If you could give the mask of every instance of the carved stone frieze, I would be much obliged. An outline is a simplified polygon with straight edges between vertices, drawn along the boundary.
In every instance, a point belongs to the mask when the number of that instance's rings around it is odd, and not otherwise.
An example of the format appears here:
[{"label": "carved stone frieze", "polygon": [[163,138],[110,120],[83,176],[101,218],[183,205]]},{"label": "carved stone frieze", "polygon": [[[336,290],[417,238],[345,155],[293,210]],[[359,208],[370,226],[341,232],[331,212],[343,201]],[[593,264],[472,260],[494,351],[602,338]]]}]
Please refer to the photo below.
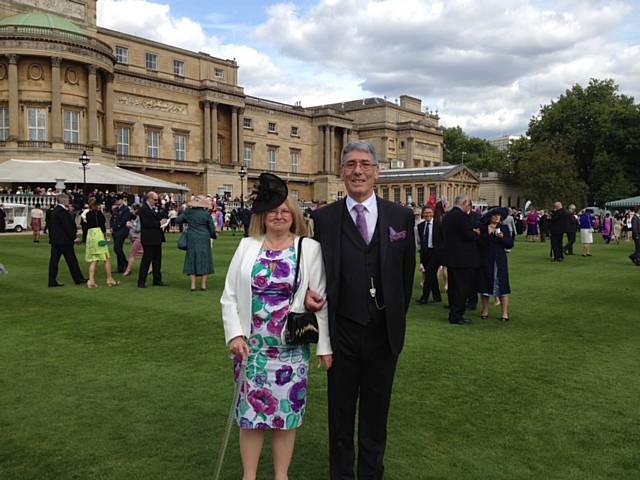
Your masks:
[{"label": "carved stone frieze", "polygon": [[[108,56],[89,48],[85,48],[78,46],[68,44],[24,39],[0,39],[0,51],[5,50],[33,50],[36,56],[38,50],[47,52],[66,53],[72,54],[88,58],[93,63],[99,63],[111,67],[114,61]],[[12,55],[7,55],[11,64],[11,59]]]},{"label": "carved stone frieze", "polygon": [[29,5],[42,10],[46,10],[61,16],[75,18],[79,20],[85,20],[86,15],[85,6],[83,3],[73,0],[21,0],[20,3],[25,5]]},{"label": "carved stone frieze", "polygon": [[116,93],[115,96],[115,104],[128,107],[138,108],[179,115],[188,115],[188,108],[187,104],[147,97],[130,94]]},{"label": "carved stone frieze", "polygon": [[30,65],[29,66],[27,70],[28,74],[28,78],[31,80],[36,80],[36,81],[45,79],[44,78],[44,72],[42,66],[38,63],[34,63]]},{"label": "carved stone frieze", "polygon": [[65,82],[72,85],[78,85],[79,83],[79,79],[77,71],[74,67],[68,67],[65,71]]}]

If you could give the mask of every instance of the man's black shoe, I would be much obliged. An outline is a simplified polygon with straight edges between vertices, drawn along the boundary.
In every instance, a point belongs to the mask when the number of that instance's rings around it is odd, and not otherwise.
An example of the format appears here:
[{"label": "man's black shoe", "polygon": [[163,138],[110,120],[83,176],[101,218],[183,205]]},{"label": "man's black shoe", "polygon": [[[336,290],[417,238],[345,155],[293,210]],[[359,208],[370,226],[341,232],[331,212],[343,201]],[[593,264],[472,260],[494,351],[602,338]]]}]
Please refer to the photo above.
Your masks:
[{"label": "man's black shoe", "polygon": [[164,287],[169,286],[165,283],[161,282],[155,282],[154,281],[153,286],[157,286]]},{"label": "man's black shoe", "polygon": [[84,278],[83,279],[79,279],[81,280],[75,282],[76,285],[79,285],[84,284],[88,282],[88,279]]},{"label": "man's black shoe", "polygon": [[423,298],[419,298],[416,302],[418,304],[423,305],[428,303],[428,300]]},{"label": "man's black shoe", "polygon": [[448,323],[455,325],[467,325],[471,324],[471,321],[463,318],[464,319],[462,319],[455,321],[451,321]]},{"label": "man's black shoe", "polygon": [[137,287],[140,288],[146,288],[146,284],[144,283],[138,283]]},{"label": "man's black shoe", "polygon": [[50,284],[47,286],[51,288],[56,287],[63,287],[64,285],[64,284],[56,282],[57,283]]},{"label": "man's black shoe", "polygon": [[433,298],[432,303],[440,303],[443,301],[440,299],[434,299]]}]

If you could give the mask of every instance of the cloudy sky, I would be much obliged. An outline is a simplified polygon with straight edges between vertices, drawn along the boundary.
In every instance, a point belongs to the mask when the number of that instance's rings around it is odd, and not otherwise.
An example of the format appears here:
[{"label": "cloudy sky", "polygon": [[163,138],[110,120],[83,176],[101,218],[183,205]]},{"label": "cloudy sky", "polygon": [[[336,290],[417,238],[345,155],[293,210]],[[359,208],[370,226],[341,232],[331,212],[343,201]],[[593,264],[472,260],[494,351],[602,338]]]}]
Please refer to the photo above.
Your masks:
[{"label": "cloudy sky", "polygon": [[530,116],[575,83],[586,84],[590,78],[614,78],[624,93],[640,98],[640,0],[615,1],[577,0],[536,1],[532,0],[307,0],[283,3],[253,0],[98,0],[98,25],[225,58],[235,58],[239,64],[240,83],[247,94],[290,103],[299,101],[308,106],[372,96],[395,98],[404,93],[422,98],[423,105],[439,112],[443,126],[461,126],[467,133],[483,137],[525,133]]}]

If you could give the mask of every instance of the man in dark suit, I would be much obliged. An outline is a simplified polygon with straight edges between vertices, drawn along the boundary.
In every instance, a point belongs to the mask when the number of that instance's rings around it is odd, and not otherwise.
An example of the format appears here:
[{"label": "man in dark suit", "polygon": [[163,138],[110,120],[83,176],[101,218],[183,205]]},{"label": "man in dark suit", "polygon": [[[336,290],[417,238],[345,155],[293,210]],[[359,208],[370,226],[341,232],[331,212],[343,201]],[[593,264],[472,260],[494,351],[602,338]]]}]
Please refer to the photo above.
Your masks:
[{"label": "man in dark suit", "polygon": [[640,207],[635,207],[635,213],[632,218],[631,224],[631,228],[632,238],[635,244],[635,251],[629,257],[636,266],[640,266]]},{"label": "man in dark suit", "polygon": [[429,206],[423,207],[421,216],[423,220],[416,225],[416,229],[419,241],[418,243],[420,251],[420,262],[425,274],[421,297],[417,300],[417,304],[427,304],[430,292],[434,303],[441,303],[441,296],[437,276],[437,271],[439,267],[435,253],[435,241],[441,227],[438,223],[433,221],[433,209]]},{"label": "man in dark suit", "polygon": [[576,205],[571,204],[568,211],[566,232],[567,236],[567,244],[563,247],[563,251],[565,255],[573,255],[573,246],[576,240],[576,233],[579,225],[579,221],[575,213],[576,211]]},{"label": "man in dark suit", "polygon": [[554,205],[554,209],[549,220],[551,241],[552,260],[555,261],[560,262],[564,260],[563,249],[563,237],[568,228],[570,215],[568,211],[564,209],[561,202],[556,202]]},{"label": "man in dark suit", "polygon": [[0,233],[4,232],[6,228],[6,214],[3,207],[3,204],[0,204]]},{"label": "man in dark suit", "polygon": [[111,226],[112,236],[114,240],[114,251],[117,257],[117,272],[122,273],[125,271],[128,264],[128,260],[123,249],[125,241],[129,234],[127,223],[132,217],[129,207],[124,202],[124,196],[120,194],[115,196],[115,205],[112,211],[111,222]]},{"label": "man in dark suit", "polygon": [[[469,282],[469,291],[466,303],[466,310],[476,310],[478,302],[478,292],[479,278],[481,274],[481,268],[478,264],[475,274],[470,277]],[[479,211],[474,210],[472,202],[470,200],[470,207],[469,216],[473,229],[479,231],[482,217]],[[470,248],[477,248],[477,237],[475,246]]]},{"label": "man in dark suit", "polygon": [[153,268],[153,286],[166,286],[162,281],[161,271],[162,249],[162,245],[165,241],[164,233],[161,227],[162,214],[157,209],[158,196],[156,192],[151,191],[146,195],[146,200],[141,207],[139,213],[141,228],[141,242],[144,250],[138,279],[138,288],[146,288],[146,279],[150,264]]},{"label": "man in dark suit", "polygon": [[69,196],[65,194],[60,194],[57,198],[58,204],[52,211],[50,217],[48,226],[49,232],[49,242],[51,245],[51,250],[49,266],[48,283],[48,287],[58,287],[64,285],[57,282],[58,266],[60,257],[64,256],[74,282],[77,284],[85,283],[86,280],[81,272],[74,249],[74,243],[78,243],[77,236],[77,227],[74,218],[69,210]]},{"label": "man in dark suit", "polygon": [[444,237],[444,263],[447,267],[448,279],[449,323],[460,325],[466,325],[472,322],[464,318],[467,301],[473,292],[472,290],[476,284],[477,269],[480,265],[476,239],[479,234],[479,229],[474,227],[472,219],[469,215],[471,208],[470,199],[465,195],[460,195],[455,198],[453,207],[444,217],[442,226]]},{"label": "man in dark suit", "polygon": [[[327,278],[327,295],[330,333],[334,361],[328,372],[328,394],[330,449],[330,479],[354,479],[354,439],[357,405],[359,406],[357,473],[359,479],[383,479],[383,462],[387,433],[387,419],[396,364],[404,342],[406,313],[410,304],[415,268],[414,218],[411,210],[377,197],[373,189],[379,170],[373,146],[363,141],[354,141],[344,147],[341,156],[341,174],[348,194],[347,198],[315,210],[311,215],[314,222],[314,237],[322,246]],[[324,301],[313,292],[307,292],[307,309],[318,310]]]}]

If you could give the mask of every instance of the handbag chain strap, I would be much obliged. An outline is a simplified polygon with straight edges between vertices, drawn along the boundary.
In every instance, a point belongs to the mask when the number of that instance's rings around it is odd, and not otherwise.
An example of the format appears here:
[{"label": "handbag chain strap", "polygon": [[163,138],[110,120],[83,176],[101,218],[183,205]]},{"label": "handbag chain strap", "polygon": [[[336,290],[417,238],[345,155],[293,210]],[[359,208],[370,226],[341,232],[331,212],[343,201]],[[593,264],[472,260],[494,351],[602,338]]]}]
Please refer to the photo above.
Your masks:
[{"label": "handbag chain strap", "polygon": [[293,302],[294,297],[297,292],[298,288],[298,279],[302,254],[302,240],[306,237],[301,236],[298,243],[296,263],[294,281],[293,286],[293,290],[291,296],[289,300],[289,306],[291,306]]}]

